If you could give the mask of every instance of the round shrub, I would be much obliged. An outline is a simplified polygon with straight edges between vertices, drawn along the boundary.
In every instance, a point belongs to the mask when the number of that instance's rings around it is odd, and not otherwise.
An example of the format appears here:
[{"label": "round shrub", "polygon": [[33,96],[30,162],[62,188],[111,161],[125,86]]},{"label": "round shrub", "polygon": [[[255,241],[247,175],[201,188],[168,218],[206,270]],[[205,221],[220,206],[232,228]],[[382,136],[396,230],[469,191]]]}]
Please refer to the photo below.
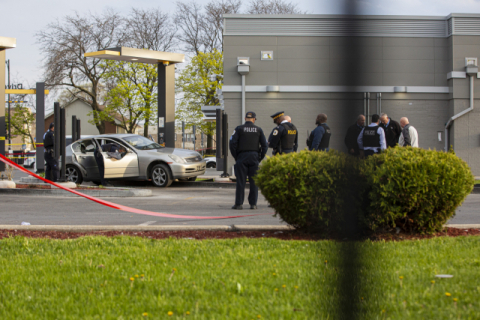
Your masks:
[{"label": "round shrub", "polygon": [[368,229],[374,231],[380,228],[388,228],[399,227],[406,231],[413,231],[423,233],[429,233],[441,230],[444,225],[455,213],[456,209],[473,189],[474,178],[466,162],[457,157],[453,152],[442,152],[410,147],[404,148],[390,148],[378,155],[365,159],[364,176],[367,181],[367,189],[364,195],[364,204],[362,221]]},{"label": "round shrub", "polygon": [[341,208],[343,200],[343,192],[347,181],[346,166],[347,156],[343,153],[336,151],[321,152],[304,150],[298,153],[292,153],[270,157],[262,163],[255,179],[256,183],[265,197],[283,221],[297,228],[306,229],[325,229],[341,219]]}]

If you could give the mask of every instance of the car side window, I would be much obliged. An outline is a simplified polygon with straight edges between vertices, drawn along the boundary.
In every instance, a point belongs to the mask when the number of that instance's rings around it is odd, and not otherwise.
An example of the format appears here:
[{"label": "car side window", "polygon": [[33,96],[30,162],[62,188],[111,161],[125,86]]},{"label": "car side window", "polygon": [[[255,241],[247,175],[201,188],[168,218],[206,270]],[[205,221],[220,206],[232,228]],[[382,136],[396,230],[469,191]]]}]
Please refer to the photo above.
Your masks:
[{"label": "car side window", "polygon": [[74,152],[93,152],[94,150],[94,145],[91,139],[87,139],[87,140],[78,141],[72,145],[72,148]]}]

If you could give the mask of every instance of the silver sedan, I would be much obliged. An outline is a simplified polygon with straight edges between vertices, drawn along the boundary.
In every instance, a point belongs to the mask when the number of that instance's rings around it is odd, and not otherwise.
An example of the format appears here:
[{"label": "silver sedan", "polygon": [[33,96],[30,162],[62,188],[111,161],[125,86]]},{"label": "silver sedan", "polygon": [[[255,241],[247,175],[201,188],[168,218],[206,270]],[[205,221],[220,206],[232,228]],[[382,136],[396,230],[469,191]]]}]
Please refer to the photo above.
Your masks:
[{"label": "silver sedan", "polygon": [[99,184],[100,179],[98,167],[94,157],[95,145],[114,144],[125,149],[120,157],[113,157],[106,152],[102,152],[105,168],[104,179],[138,180],[151,180],[156,187],[168,187],[176,179],[195,181],[196,177],[205,174],[206,162],[198,152],[190,150],[173,148],[166,148],[142,136],[134,134],[103,134],[79,140],[66,147],[66,173],[68,180],[79,184],[85,181],[92,181]]}]

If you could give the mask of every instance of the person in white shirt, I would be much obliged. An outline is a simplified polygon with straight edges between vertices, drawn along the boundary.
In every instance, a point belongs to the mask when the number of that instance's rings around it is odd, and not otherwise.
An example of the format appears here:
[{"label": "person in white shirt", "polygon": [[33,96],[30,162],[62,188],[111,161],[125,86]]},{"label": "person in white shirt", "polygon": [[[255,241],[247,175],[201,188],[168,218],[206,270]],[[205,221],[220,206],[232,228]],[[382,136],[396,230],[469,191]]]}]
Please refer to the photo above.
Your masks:
[{"label": "person in white shirt", "polygon": [[372,123],[363,129],[358,136],[357,141],[359,148],[361,157],[367,157],[386,149],[387,148],[384,129],[379,126],[379,115],[375,114],[372,117]]},{"label": "person in white shirt", "polygon": [[418,148],[419,147],[418,142],[418,135],[417,131],[414,127],[409,124],[409,122],[408,118],[404,117],[403,116],[400,120],[400,124],[402,128],[402,132],[399,138],[399,145],[403,147],[408,146],[416,147]]}]

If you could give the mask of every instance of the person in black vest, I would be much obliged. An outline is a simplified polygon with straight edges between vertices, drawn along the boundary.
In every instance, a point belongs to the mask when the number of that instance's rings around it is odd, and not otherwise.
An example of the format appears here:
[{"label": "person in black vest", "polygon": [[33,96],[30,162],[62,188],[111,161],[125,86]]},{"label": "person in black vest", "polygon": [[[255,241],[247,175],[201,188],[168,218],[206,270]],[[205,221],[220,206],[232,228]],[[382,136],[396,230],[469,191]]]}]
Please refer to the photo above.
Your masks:
[{"label": "person in black vest", "polygon": [[283,111],[280,111],[271,116],[274,122],[277,126],[272,131],[269,137],[268,142],[268,146],[273,149],[273,155],[279,154],[283,154],[287,153],[296,152],[298,148],[298,132],[296,127],[286,119]]},{"label": "person in black vest", "polygon": [[348,151],[348,154],[358,157],[360,155],[360,151],[358,145],[357,139],[360,133],[364,127],[365,125],[365,116],[363,115],[359,115],[355,124],[354,124],[348,128],[346,136],[344,141]]},{"label": "person in black vest", "polygon": [[311,133],[307,141],[307,145],[310,151],[314,150],[319,151],[329,151],[329,143],[331,135],[331,131],[326,123],[327,119],[327,114],[319,114],[316,119],[317,126]]},{"label": "person in black vest", "polygon": [[379,115],[375,114],[372,117],[372,123],[361,131],[357,139],[358,147],[359,145],[360,153],[361,157],[367,157],[386,149],[387,148],[384,129],[379,126]]},{"label": "person in black vest", "polygon": [[380,116],[380,126],[384,129],[385,133],[385,137],[387,145],[387,147],[394,147],[398,144],[400,135],[402,131],[402,129],[399,123],[395,121],[388,117],[387,113],[382,113]]},{"label": "person in black vest", "polygon": [[99,144],[95,139],[92,139],[93,142],[95,146],[94,153],[94,157],[98,167],[99,174],[100,180],[100,184],[103,186],[112,186],[104,177],[105,170],[104,159],[102,153],[102,148]]},{"label": "person in black vest", "polygon": [[236,181],[236,188],[235,205],[231,208],[239,210],[243,209],[244,195],[247,175],[250,183],[250,190],[248,200],[251,209],[257,209],[258,191],[258,187],[256,186],[253,178],[257,172],[260,161],[264,158],[268,148],[266,139],[262,129],[254,124],[256,119],[256,114],[253,112],[246,112],[245,124],[236,127],[230,139],[229,147],[232,155],[236,161],[235,169]]},{"label": "person in black vest", "polygon": [[55,158],[54,151],[54,145],[55,141],[54,136],[54,123],[49,124],[49,130],[45,133],[43,137],[44,143],[44,158],[46,162],[45,171],[45,179],[56,182],[58,177],[58,163]]}]

